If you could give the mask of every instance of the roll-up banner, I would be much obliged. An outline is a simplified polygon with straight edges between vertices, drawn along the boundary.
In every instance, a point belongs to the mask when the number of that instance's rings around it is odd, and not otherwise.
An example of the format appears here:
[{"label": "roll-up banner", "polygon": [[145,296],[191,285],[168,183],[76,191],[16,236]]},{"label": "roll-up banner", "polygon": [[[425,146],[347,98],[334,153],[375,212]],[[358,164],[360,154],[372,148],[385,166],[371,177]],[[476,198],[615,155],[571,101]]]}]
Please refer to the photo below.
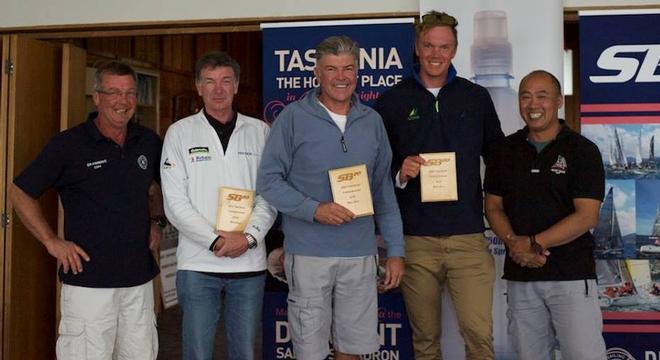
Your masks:
[{"label": "roll-up banner", "polygon": [[[263,119],[271,123],[276,120],[278,114],[286,105],[301,98],[306,93],[318,85],[313,73],[315,62],[313,55],[316,45],[328,36],[346,35],[359,43],[360,51],[358,77],[356,92],[360,100],[367,105],[372,105],[379,95],[412,73],[414,39],[413,18],[399,19],[363,20],[320,22],[270,23],[261,25],[263,36]],[[287,324],[286,286],[281,264],[282,254],[282,235],[275,230],[269,234],[268,250],[269,274],[267,280],[263,314],[263,359],[295,359]],[[379,295],[378,332],[381,347],[378,352],[362,356],[362,359],[413,359],[410,330],[402,298],[399,291]]]},{"label": "roll-up banner", "polygon": [[660,143],[660,9],[650,10],[580,11],[580,88],[582,133],[599,146],[606,175],[606,196],[603,202],[598,225],[594,230],[600,302],[604,320],[604,335],[608,349],[608,359],[660,360],[660,214],[660,160],[657,148]]}]

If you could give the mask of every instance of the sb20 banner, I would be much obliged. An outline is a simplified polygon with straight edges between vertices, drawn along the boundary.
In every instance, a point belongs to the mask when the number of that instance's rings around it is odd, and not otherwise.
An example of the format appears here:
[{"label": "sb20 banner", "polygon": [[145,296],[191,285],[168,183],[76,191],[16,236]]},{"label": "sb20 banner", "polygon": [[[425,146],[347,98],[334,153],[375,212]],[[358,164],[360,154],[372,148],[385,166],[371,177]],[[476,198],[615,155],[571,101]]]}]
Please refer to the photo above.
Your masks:
[{"label": "sb20 banner", "polygon": [[582,133],[599,147],[606,175],[606,195],[601,208],[599,222],[594,230],[596,263],[601,307],[604,321],[604,335],[608,349],[608,359],[633,360],[660,360],[660,237],[660,160],[655,149],[660,140],[660,10],[629,10],[625,11],[580,11],[580,35],[581,111]]}]

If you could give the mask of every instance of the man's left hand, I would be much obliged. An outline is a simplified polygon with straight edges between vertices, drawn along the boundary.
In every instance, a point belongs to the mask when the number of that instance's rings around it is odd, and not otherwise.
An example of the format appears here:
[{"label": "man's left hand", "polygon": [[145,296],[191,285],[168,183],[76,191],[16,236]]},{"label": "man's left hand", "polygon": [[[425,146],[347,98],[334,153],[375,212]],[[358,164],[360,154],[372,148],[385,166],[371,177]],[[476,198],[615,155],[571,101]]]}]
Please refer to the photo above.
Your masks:
[{"label": "man's left hand", "polygon": [[232,258],[235,258],[240,256],[248,250],[248,241],[245,235],[241,232],[228,232],[219,230],[215,233],[219,235],[224,242],[223,245],[214,252],[216,256],[220,257],[225,256]]},{"label": "man's left hand", "polygon": [[384,291],[398,287],[402,279],[405,272],[405,267],[404,263],[403,258],[399,257],[390,257],[386,260],[385,269],[385,276],[382,282],[378,289]]}]

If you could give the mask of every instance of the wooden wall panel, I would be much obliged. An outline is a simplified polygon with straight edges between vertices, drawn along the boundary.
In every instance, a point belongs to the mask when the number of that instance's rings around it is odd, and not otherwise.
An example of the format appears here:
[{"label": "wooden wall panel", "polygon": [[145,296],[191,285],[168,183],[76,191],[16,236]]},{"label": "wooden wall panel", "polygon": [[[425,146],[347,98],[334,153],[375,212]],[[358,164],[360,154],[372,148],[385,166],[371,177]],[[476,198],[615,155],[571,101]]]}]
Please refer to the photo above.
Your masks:
[{"label": "wooden wall panel", "polygon": [[88,53],[110,58],[132,58],[132,42],[133,38],[129,37],[98,37],[96,38],[91,38],[87,39],[87,49]]},{"label": "wooden wall panel", "polygon": [[257,118],[261,118],[262,72],[261,32],[242,32],[226,34],[226,51],[239,62],[241,69],[240,83],[238,95],[235,99],[235,106],[240,112]]},{"label": "wooden wall panel", "polygon": [[161,45],[159,36],[142,36],[138,37],[134,37],[132,42],[133,47],[132,58],[145,62],[152,64],[156,67],[160,67],[161,59]]},{"label": "wooden wall panel", "polygon": [[78,41],[88,52],[88,66],[93,66],[96,61],[103,59],[119,59],[128,60],[133,65],[159,70],[161,75],[160,85],[160,130],[162,135],[172,122],[187,115],[193,110],[199,107],[200,102],[194,86],[194,65],[197,58],[208,51],[219,50],[226,51],[240,63],[241,69],[239,92],[235,100],[236,109],[250,116],[261,118],[262,66],[261,61],[261,31],[247,32],[217,33],[211,34],[109,37],[89,38],[84,41],[73,39],[62,39],[61,42]]},{"label": "wooden wall panel", "polygon": [[[185,74],[181,73],[166,71],[161,71],[160,108],[160,114],[161,118],[160,125],[160,133],[164,135],[169,125],[173,122],[191,114],[196,110],[202,109],[193,102],[199,98],[195,90],[192,73]],[[176,104],[179,109],[174,109]]]},{"label": "wooden wall panel", "polygon": [[167,35],[161,37],[161,51],[162,55],[161,66],[162,70],[168,70],[188,72],[192,72],[194,67],[194,35]]},{"label": "wooden wall panel", "polygon": [[[199,58],[202,55],[207,52],[217,50],[225,50],[225,34],[197,34],[195,41],[195,59]],[[251,44],[246,44],[247,47]]]}]

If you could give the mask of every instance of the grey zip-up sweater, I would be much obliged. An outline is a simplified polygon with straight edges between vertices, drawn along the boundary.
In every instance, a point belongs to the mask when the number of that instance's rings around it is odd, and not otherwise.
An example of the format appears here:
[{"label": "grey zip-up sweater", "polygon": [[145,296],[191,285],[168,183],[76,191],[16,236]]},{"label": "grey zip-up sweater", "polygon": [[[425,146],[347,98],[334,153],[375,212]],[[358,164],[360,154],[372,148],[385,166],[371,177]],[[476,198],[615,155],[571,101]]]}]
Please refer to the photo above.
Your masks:
[{"label": "grey zip-up sweater", "polygon": [[[354,94],[344,134],[318,101],[319,88],[307,93],[305,97],[287,106],[280,114],[275,121],[263,152],[257,180],[257,192],[282,213],[282,226],[285,236],[285,251],[292,254],[325,257],[343,257],[376,255],[375,223],[384,238],[389,256],[404,256],[404,245],[401,219],[390,176],[391,150],[381,117],[372,109],[360,103]],[[375,215],[357,218],[348,223],[339,226],[322,224],[314,221],[314,213],[321,202],[332,202],[328,170],[360,164],[365,164],[367,168]]]}]

